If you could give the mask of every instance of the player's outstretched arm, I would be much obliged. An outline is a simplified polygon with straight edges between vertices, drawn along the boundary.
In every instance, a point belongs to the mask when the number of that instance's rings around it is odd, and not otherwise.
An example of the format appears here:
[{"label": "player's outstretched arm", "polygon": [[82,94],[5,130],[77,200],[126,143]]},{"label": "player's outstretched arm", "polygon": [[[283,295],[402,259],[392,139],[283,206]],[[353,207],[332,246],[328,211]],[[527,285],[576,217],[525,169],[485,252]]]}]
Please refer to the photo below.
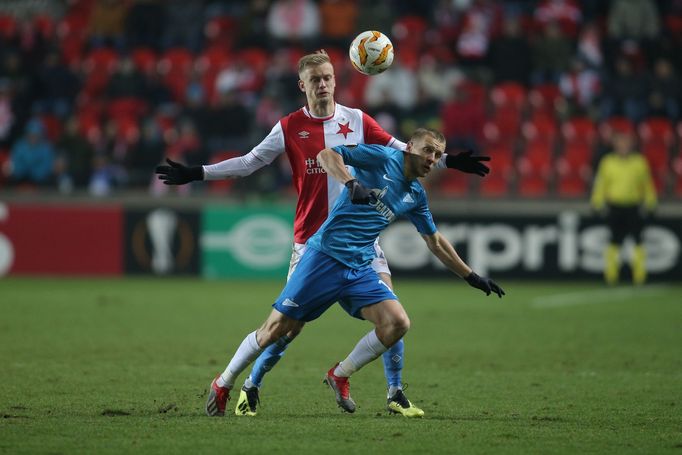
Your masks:
[{"label": "player's outstretched arm", "polygon": [[156,167],[155,173],[158,174],[158,179],[163,181],[167,185],[180,185],[204,179],[203,166],[186,166],[167,158],[166,161],[169,165],[161,165]]},{"label": "player's outstretched arm", "polygon": [[491,279],[485,277],[481,277],[472,270],[460,257],[452,245],[438,231],[432,235],[422,235],[432,253],[450,270],[465,280],[471,286],[481,290],[488,295],[495,292],[500,298],[505,294],[504,290]]},{"label": "player's outstretched arm", "polygon": [[362,185],[348,170],[345,165],[342,156],[329,148],[326,148],[319,153],[317,157],[318,161],[327,174],[345,185],[348,190],[349,197],[353,204],[369,204],[374,197],[371,190]]},{"label": "player's outstretched arm", "polygon": [[445,167],[459,170],[465,173],[470,173],[485,177],[490,172],[490,168],[482,162],[492,159],[488,156],[473,155],[473,151],[469,150],[455,154],[448,154],[444,155],[445,163]]}]

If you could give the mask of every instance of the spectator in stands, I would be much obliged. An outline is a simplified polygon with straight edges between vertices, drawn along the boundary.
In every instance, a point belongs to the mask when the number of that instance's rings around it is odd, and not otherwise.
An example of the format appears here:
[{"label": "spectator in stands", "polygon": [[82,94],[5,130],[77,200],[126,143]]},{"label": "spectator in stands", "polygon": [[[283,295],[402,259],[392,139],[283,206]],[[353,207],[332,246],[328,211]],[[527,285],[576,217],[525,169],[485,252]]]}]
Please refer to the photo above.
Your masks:
[{"label": "spectator in stands", "polygon": [[582,59],[578,58],[574,58],[571,63],[571,66],[569,70],[561,74],[559,81],[559,88],[565,104],[563,109],[565,117],[580,116],[591,116],[594,104],[601,91],[601,83],[598,72],[586,66]]},{"label": "spectator in stands", "polygon": [[604,69],[604,56],[602,48],[600,32],[598,26],[594,23],[588,23],[581,29],[578,36],[576,53],[577,57],[583,61],[587,67],[592,69],[601,73]]},{"label": "spectator in stands", "polygon": [[268,32],[275,41],[275,45],[302,45],[307,48],[312,48],[316,47],[320,31],[320,19],[319,10],[317,4],[311,0],[275,0],[271,5],[267,18],[267,26]]},{"label": "spectator in stands", "polygon": [[650,169],[646,159],[640,153],[635,153],[632,133],[620,131],[615,134],[613,140],[614,151],[603,158],[596,174],[591,200],[592,208],[605,217],[611,234],[609,243],[605,250],[605,258],[604,279],[610,285],[616,284],[619,278],[620,264],[620,252],[623,242],[627,236],[633,236],[636,244],[631,262],[632,277],[634,284],[642,285],[646,280],[646,252],[643,244],[642,233],[645,223],[657,205],[657,197]]},{"label": "spectator in stands", "polygon": [[10,183],[17,184],[29,183],[42,186],[52,184],[54,175],[55,153],[53,146],[46,138],[44,125],[39,119],[35,118],[27,123],[24,137],[17,141],[11,149],[10,158],[4,171],[9,178]]},{"label": "spectator in stands", "polygon": [[127,44],[131,49],[137,47],[147,47],[156,50],[160,50],[160,41],[166,20],[165,15],[166,11],[162,0],[136,0],[132,5],[126,18],[126,22],[125,27]]},{"label": "spectator in stands", "polygon": [[151,170],[161,162],[166,148],[160,127],[154,119],[150,118],[144,122],[140,141],[135,144],[129,154],[125,164],[131,185],[137,187],[143,187],[150,183]]},{"label": "spectator in stands", "polygon": [[654,0],[612,0],[610,9],[608,15],[608,33],[611,38],[618,40],[624,40],[631,39],[636,41],[645,40],[653,40],[659,35],[660,29],[660,23],[658,11]]},{"label": "spectator in stands", "polygon": [[202,128],[205,135],[206,144],[211,152],[220,150],[239,149],[247,148],[247,142],[252,124],[252,114],[240,100],[235,91],[228,91],[218,95],[218,99],[216,103],[210,107]]},{"label": "spectator in stands", "polygon": [[145,93],[147,83],[144,76],[136,68],[132,60],[129,56],[123,56],[118,60],[117,65],[107,85],[106,92],[107,96],[111,99],[126,98],[142,98]]},{"label": "spectator in stands", "polygon": [[51,113],[61,118],[65,118],[72,110],[74,102],[82,86],[81,82],[77,75],[61,61],[61,55],[54,51],[48,54],[43,65],[39,71],[36,78],[36,95],[38,99],[34,107],[40,112]]},{"label": "spectator in stands", "polygon": [[396,54],[391,70],[371,78],[365,87],[364,98],[365,104],[370,110],[386,104],[395,106],[402,111],[406,111],[413,108],[416,104],[418,91],[418,83],[415,73],[402,65],[399,54]]},{"label": "spectator in stands", "polygon": [[200,51],[203,41],[204,13],[204,8],[203,1],[171,0],[164,0],[163,3],[165,7],[165,19],[164,30],[161,41],[163,49],[181,46],[188,48],[191,52],[196,52]]},{"label": "spectator in stands", "polygon": [[445,136],[450,147],[457,149],[470,150],[478,151],[482,141],[483,129],[485,122],[485,107],[474,97],[470,91],[469,85],[465,82],[455,88],[451,97],[442,106],[440,113],[443,133]]},{"label": "spectator in stands", "polygon": [[229,65],[221,70],[217,75],[215,79],[215,91],[218,96],[227,93],[232,93],[233,96],[239,96],[246,105],[251,106],[255,104],[257,96],[263,86],[264,80],[263,76],[257,73],[254,68],[245,61],[241,59],[237,58]]},{"label": "spectator in stands", "polygon": [[537,37],[534,41],[531,47],[533,65],[533,69],[531,75],[531,81],[534,85],[545,83],[557,83],[561,73],[567,70],[570,61],[573,55],[573,51],[571,42],[561,31],[560,27],[555,23],[549,23],[544,28],[541,36]]},{"label": "spectator in stands", "polygon": [[[299,78],[295,67],[292,63],[289,49],[279,49],[273,52],[271,60],[266,70],[264,91],[277,98],[278,103],[282,108],[284,112],[290,112],[298,108],[301,103],[301,93],[298,87],[298,82]],[[270,125],[276,123],[280,117],[277,117]],[[269,126],[268,131],[272,128]]]},{"label": "spectator in stands", "polygon": [[94,155],[94,149],[91,143],[84,138],[80,131],[80,125],[77,116],[71,116],[66,121],[65,126],[65,130],[56,145],[57,155],[57,164],[58,184],[60,191],[67,193],[74,189],[85,189],[91,180]]},{"label": "spectator in stands", "polygon": [[546,26],[549,22],[554,22],[558,24],[564,34],[571,37],[576,37],[578,26],[582,18],[580,6],[576,0],[541,0],[535,8],[534,16],[536,21],[542,26]]},{"label": "spectator in stands", "polygon": [[676,122],[680,117],[680,105],[682,94],[682,90],[679,79],[671,62],[665,58],[660,58],[654,63],[653,73],[649,80],[647,94],[647,114],[650,116],[656,116],[667,117]]},{"label": "spectator in stands", "polygon": [[488,59],[493,75],[495,83],[511,81],[527,86],[529,82],[529,75],[531,71],[531,56],[530,45],[517,17],[508,17],[505,21],[502,35],[498,38],[492,41],[489,52]]},{"label": "spectator in stands", "polygon": [[88,32],[90,44],[93,48],[105,46],[113,46],[120,50],[125,49],[125,26],[130,4],[127,0],[95,0],[91,10],[91,14],[88,26]]},{"label": "spectator in stands", "polygon": [[11,88],[9,80],[2,78],[4,79],[0,79],[0,147],[8,143],[13,126],[15,122],[15,117],[13,112]]},{"label": "spectator in stands", "polygon": [[646,108],[645,101],[647,82],[643,76],[634,70],[632,63],[624,56],[617,58],[615,72],[604,84],[604,96],[600,107],[601,113],[601,117],[605,119],[615,115],[624,116],[634,122],[638,122],[644,117]]}]

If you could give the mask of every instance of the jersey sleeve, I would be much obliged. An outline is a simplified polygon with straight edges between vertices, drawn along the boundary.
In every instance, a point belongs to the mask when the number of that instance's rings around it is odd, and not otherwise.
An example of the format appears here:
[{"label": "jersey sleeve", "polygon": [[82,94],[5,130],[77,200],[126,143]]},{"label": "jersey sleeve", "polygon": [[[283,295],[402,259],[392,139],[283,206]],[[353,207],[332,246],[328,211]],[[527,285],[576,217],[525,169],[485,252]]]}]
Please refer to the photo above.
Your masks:
[{"label": "jersey sleeve", "polygon": [[387,132],[379,125],[377,121],[367,114],[363,112],[364,139],[366,144],[375,144],[382,145],[401,150],[405,150],[406,144],[395,138]]},{"label": "jersey sleeve", "polygon": [[422,235],[432,235],[436,233],[437,229],[433,220],[432,214],[429,208],[425,193],[422,192],[414,209],[404,214]]},{"label": "jersey sleeve", "polygon": [[249,175],[261,168],[273,162],[278,156],[284,152],[285,148],[284,136],[281,122],[278,122],[264,139],[248,153],[242,156],[229,159],[215,164],[203,166],[204,174],[204,180],[218,180],[233,177],[241,177]]},{"label": "jersey sleeve", "polygon": [[331,148],[332,150],[340,154],[345,164],[362,169],[370,170],[380,168],[388,159],[388,149],[384,146],[372,144],[360,144],[358,145],[342,145]]}]

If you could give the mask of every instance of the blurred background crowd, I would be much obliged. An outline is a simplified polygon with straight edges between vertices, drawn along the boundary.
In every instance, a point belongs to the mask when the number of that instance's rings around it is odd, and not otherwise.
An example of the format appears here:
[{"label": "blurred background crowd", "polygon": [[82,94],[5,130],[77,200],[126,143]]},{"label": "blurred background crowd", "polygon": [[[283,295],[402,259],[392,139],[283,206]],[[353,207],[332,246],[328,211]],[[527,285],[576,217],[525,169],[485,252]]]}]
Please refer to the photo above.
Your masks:
[{"label": "blurred background crowd", "polygon": [[[418,124],[442,128],[451,154],[468,148],[492,156],[492,174],[484,179],[443,172],[429,182],[434,194],[528,198],[587,198],[599,158],[610,149],[610,139],[615,131],[626,132],[649,162],[660,198],[673,199],[682,196],[682,133],[680,72],[682,68],[682,0],[441,0],[399,1],[377,0],[3,0],[0,4],[0,190],[105,195],[134,190],[159,195],[169,190],[153,178],[153,169],[165,156],[191,164],[215,162],[246,153],[259,142],[280,118],[305,103],[297,85],[296,62],[303,54],[325,47],[336,67],[336,100],[345,105],[363,108],[396,137],[406,138]],[[392,39],[397,57],[389,72],[369,78],[353,70],[346,55],[349,43],[358,32],[369,29],[381,30]],[[279,162],[238,183],[241,193],[284,195],[292,187],[285,155]],[[184,193],[225,194],[234,182],[215,182],[173,189]]]}]

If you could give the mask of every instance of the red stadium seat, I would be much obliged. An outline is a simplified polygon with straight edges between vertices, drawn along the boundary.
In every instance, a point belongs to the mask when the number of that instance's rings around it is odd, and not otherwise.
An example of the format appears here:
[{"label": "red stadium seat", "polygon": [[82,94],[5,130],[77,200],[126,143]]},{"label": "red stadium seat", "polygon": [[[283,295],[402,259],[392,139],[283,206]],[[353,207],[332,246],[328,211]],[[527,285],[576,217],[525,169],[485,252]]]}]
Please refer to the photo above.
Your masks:
[{"label": "red stadium seat", "polygon": [[664,192],[665,186],[669,178],[670,169],[668,147],[664,144],[652,143],[642,145],[642,153],[648,161],[650,166],[653,179],[658,193],[661,194]]},{"label": "red stadium seat", "polygon": [[239,58],[246,62],[253,70],[260,74],[264,73],[267,69],[270,57],[267,51],[263,49],[254,47],[242,50],[239,53]]},{"label": "red stadium seat", "polygon": [[613,135],[615,131],[634,133],[635,129],[633,122],[626,117],[616,116],[608,119],[600,124],[598,130],[601,141],[605,144],[610,144]]},{"label": "red stadium seat", "polygon": [[673,188],[672,188],[674,196],[682,199],[682,149],[673,160],[672,163],[672,167],[674,179]]},{"label": "red stadium seat", "polygon": [[160,71],[164,74],[168,74],[181,72],[184,73],[188,72],[192,65],[194,58],[192,54],[188,49],[178,47],[166,50],[159,60],[159,65]]},{"label": "red stadium seat", "polygon": [[526,98],[527,94],[526,89],[523,85],[515,82],[502,82],[491,88],[490,95],[490,99],[495,111],[502,109],[511,109],[516,111],[521,114],[526,105]]},{"label": "red stadium seat", "polygon": [[7,39],[13,37],[17,32],[17,21],[15,17],[11,15],[7,14],[0,14],[0,37]]},{"label": "red stadium seat", "polygon": [[519,181],[518,190],[519,194],[526,197],[542,197],[548,195],[549,191],[549,183],[552,169],[551,165],[552,155],[552,150],[542,144],[531,144],[517,160],[518,177]]},{"label": "red stadium seat", "polygon": [[583,197],[587,194],[592,175],[592,149],[585,144],[579,143],[570,143],[565,146],[563,152],[557,159],[555,163],[555,168],[557,179],[557,194],[562,197]]},{"label": "red stadium seat", "polygon": [[139,47],[132,50],[131,54],[131,58],[137,70],[144,74],[149,74],[156,70],[157,60],[157,56],[156,52],[151,49],[143,47]]},{"label": "red stadium seat", "polygon": [[198,70],[204,72],[216,72],[226,67],[231,63],[232,57],[230,53],[223,46],[212,46],[203,50],[197,57],[196,61]]},{"label": "red stadium seat", "polygon": [[558,129],[553,117],[549,117],[544,115],[536,115],[535,117],[530,119],[523,123],[521,131],[522,131],[522,135],[527,144],[542,144],[551,150],[553,147],[557,137],[557,131]]},{"label": "red stadium seat", "polygon": [[665,145],[666,147],[670,147],[674,140],[674,132],[673,127],[669,119],[665,118],[649,118],[644,120],[639,124],[638,129],[639,138],[641,144],[652,144]]},{"label": "red stadium seat", "polygon": [[597,137],[597,129],[594,122],[587,117],[574,117],[564,122],[561,127],[561,135],[565,144],[583,144],[591,148],[595,145]]},{"label": "red stadium seat", "polygon": [[555,117],[556,113],[557,103],[561,95],[557,84],[547,84],[543,84],[533,87],[528,93],[528,104],[530,109],[533,114],[540,113],[548,116]]},{"label": "red stadium seat", "polygon": [[513,162],[513,154],[511,148],[503,148],[494,149],[487,149],[486,154],[491,156],[491,160],[488,164],[491,170],[489,174],[481,180],[478,191],[481,196],[486,197],[499,197],[509,195],[511,184],[514,178],[515,172]]}]

